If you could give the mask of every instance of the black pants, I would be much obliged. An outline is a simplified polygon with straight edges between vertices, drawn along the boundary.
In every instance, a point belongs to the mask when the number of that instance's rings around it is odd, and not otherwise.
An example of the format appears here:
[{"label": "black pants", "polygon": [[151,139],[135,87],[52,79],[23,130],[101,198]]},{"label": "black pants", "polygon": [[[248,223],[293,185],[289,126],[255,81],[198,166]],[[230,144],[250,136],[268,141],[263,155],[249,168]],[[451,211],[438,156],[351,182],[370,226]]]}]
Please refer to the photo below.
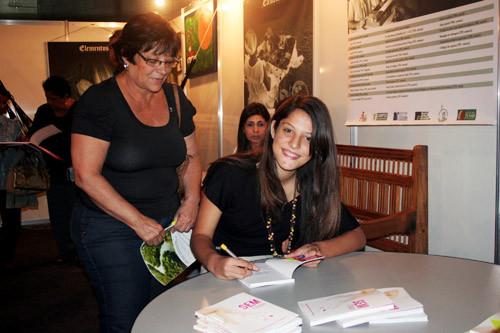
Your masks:
[{"label": "black pants", "polygon": [[1,264],[4,265],[12,262],[15,250],[19,237],[21,226],[21,208],[16,208],[6,209],[6,190],[0,190],[0,213],[2,221],[2,226],[0,229],[0,250]]},{"label": "black pants", "polygon": [[47,192],[47,199],[49,216],[52,233],[58,247],[60,257],[70,257],[75,255],[75,251],[70,232],[71,220],[72,212],[76,197],[75,186],[74,184],[69,182],[63,184],[51,183],[50,188]]}]

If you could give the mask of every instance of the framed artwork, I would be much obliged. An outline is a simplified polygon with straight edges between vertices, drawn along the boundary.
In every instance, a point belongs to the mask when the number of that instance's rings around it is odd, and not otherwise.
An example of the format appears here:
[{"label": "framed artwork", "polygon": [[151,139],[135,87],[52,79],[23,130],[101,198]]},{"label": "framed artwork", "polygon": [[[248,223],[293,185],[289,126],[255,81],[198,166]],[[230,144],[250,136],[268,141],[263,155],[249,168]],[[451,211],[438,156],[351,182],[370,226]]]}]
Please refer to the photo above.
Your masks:
[{"label": "framed artwork", "polygon": [[313,2],[300,0],[283,0],[277,1],[245,0],[244,5],[244,70],[245,82],[244,87],[245,105],[252,102],[257,102],[266,106],[269,110],[273,110],[279,102],[295,94],[310,94],[313,90],[312,80],[313,50]]},{"label": "framed artwork", "polygon": [[183,20],[184,24],[186,71],[189,71],[191,62],[196,58],[196,61],[190,72],[189,78],[197,77],[217,71],[217,28],[215,11],[216,5],[216,1],[208,1],[195,9],[184,14]]}]

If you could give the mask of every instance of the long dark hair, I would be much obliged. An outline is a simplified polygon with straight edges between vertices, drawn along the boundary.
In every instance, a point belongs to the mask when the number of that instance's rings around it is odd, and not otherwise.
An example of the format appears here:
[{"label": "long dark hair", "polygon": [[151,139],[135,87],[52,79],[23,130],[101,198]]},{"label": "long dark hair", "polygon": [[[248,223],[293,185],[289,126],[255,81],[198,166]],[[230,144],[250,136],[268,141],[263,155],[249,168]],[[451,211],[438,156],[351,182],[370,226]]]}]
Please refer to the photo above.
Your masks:
[{"label": "long dark hair", "polygon": [[222,157],[211,163],[211,165],[217,164],[219,163],[223,163],[235,166],[249,173],[257,173],[257,165],[261,159],[262,153],[262,148],[257,149],[245,152],[238,152],[234,154]]},{"label": "long dark hair", "polygon": [[304,165],[297,170],[296,179],[297,188],[300,193],[301,207],[300,237],[297,242],[297,246],[331,238],[337,234],[340,222],[341,210],[339,179],[336,156],[337,156],[332,123],[327,107],[322,101],[315,97],[306,95],[295,95],[280,103],[272,119],[272,123],[268,130],[258,171],[261,199],[261,205],[264,216],[269,216],[274,219],[279,217],[282,206],[288,201],[277,174],[276,163],[272,148],[274,140],[270,134],[272,125],[275,131],[282,120],[288,118],[295,110],[300,109],[310,116],[313,129],[310,146],[311,159]]},{"label": "long dark hair", "polygon": [[139,51],[147,52],[154,49],[158,55],[163,54],[167,54],[174,57],[178,54],[181,43],[177,34],[166,20],[156,13],[150,12],[149,13],[134,15],[124,27],[121,35],[118,40],[112,46],[115,52],[116,59],[122,67],[124,64],[122,57],[124,57],[133,64],[135,64],[134,57]]},{"label": "long dark hair", "polygon": [[240,118],[238,127],[237,148],[237,152],[245,152],[251,150],[251,142],[247,138],[244,129],[245,124],[248,118],[255,115],[261,115],[267,123],[270,119],[270,115],[267,109],[263,104],[259,103],[250,103],[243,109]]}]

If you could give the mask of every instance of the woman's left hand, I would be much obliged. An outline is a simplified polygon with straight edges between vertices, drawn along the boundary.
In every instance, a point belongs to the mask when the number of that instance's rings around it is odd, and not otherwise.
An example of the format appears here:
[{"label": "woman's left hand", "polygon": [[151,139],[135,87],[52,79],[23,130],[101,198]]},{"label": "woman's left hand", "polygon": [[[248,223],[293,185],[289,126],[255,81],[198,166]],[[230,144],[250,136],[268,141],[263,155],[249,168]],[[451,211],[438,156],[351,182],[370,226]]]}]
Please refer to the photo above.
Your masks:
[{"label": "woman's left hand", "polygon": [[[321,256],[322,256],[320,249],[318,245],[314,243],[310,243],[312,244],[307,244],[302,246],[289,254],[287,254],[283,257],[288,258],[290,258],[300,256],[307,257],[316,255]],[[308,262],[302,265],[302,266],[309,267],[317,267],[322,260],[321,258],[320,260],[316,260]]]},{"label": "woman's left hand", "polygon": [[199,201],[195,200],[186,199],[179,208],[174,218],[175,221],[177,221],[173,229],[175,231],[184,232],[188,232],[193,226],[196,220],[198,212],[199,206]]}]

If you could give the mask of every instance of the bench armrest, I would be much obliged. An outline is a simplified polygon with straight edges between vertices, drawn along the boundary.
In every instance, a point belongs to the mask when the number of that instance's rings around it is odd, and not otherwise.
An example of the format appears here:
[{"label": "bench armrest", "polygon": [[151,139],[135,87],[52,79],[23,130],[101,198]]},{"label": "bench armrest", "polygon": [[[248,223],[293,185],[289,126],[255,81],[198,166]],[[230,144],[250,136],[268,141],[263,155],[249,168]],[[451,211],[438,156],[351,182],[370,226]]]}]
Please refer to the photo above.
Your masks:
[{"label": "bench armrest", "polygon": [[387,236],[393,234],[410,234],[414,233],[416,222],[416,210],[406,210],[386,217],[365,221],[359,223],[365,235],[367,240],[375,239]]}]

